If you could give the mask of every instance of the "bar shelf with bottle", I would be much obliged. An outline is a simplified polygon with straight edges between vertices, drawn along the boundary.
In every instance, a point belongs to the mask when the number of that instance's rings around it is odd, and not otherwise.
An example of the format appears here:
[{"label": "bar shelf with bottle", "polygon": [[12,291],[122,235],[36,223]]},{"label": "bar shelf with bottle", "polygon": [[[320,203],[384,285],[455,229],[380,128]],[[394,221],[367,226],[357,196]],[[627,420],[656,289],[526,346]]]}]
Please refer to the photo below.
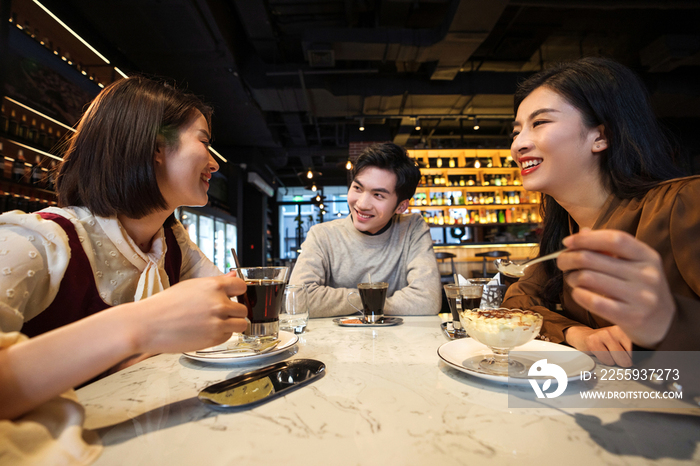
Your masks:
[{"label": "bar shelf with bottle", "polygon": [[0,105],[0,159],[3,163],[0,179],[0,212],[17,209],[25,211],[35,211],[57,203],[54,191],[55,169],[61,160],[57,143],[71,128],[52,119],[11,98],[4,97]]},{"label": "bar shelf with bottle", "polygon": [[519,169],[512,159],[510,151],[494,149],[450,149],[448,150],[409,150],[409,155],[417,160],[421,169],[421,181],[415,195],[409,202],[411,211],[420,213],[431,226],[512,224],[536,224],[541,220],[539,216],[540,198],[539,193],[527,191],[523,188]]}]

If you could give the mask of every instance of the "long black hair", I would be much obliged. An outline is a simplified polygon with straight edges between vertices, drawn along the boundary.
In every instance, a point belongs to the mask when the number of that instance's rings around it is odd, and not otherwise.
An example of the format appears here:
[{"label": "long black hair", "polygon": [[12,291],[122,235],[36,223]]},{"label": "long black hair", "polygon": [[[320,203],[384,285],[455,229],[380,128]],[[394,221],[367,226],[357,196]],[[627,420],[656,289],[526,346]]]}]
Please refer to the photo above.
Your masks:
[{"label": "long black hair", "polygon": [[[519,85],[514,97],[514,107],[516,115],[521,102],[536,89],[543,86],[557,93],[580,112],[585,126],[592,128],[603,125],[608,147],[599,156],[603,185],[615,196],[625,199],[640,197],[662,181],[683,176],[683,172],[676,164],[676,153],[653,113],[646,88],[637,75],[625,66],[613,60],[599,57],[591,57],[560,63],[534,75]],[[569,214],[551,196],[543,194],[541,208],[544,225],[540,248],[540,256],[548,254],[561,248],[561,242],[569,233]],[[549,279],[544,291],[544,297],[549,308],[558,302],[563,287],[563,275],[554,262],[546,262],[544,266]]]}]

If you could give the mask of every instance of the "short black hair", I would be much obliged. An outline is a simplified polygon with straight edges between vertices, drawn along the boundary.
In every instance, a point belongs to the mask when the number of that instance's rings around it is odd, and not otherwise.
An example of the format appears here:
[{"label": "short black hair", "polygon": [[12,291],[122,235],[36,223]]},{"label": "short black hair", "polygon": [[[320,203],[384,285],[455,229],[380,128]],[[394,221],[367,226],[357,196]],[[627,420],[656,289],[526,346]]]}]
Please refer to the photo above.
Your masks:
[{"label": "short black hair", "polygon": [[138,76],[133,76],[112,83],[100,92],[82,116],[70,140],[62,163],[59,168],[56,182],[59,206],[86,206],[95,216],[108,217],[123,214],[130,218],[139,219],[155,211],[169,207],[159,189],[155,172],[155,151],[159,144],[171,149],[178,147],[180,130],[200,114],[204,116],[210,129],[212,109],[195,96],[181,91],[164,81]]},{"label": "short black hair", "polygon": [[370,145],[364,149],[356,161],[352,171],[352,176],[353,180],[365,169],[369,167],[374,167],[391,171],[396,175],[397,179],[395,189],[399,203],[404,200],[409,199],[414,195],[421,176],[420,170],[415,160],[409,157],[406,150],[402,147],[390,142]]}]

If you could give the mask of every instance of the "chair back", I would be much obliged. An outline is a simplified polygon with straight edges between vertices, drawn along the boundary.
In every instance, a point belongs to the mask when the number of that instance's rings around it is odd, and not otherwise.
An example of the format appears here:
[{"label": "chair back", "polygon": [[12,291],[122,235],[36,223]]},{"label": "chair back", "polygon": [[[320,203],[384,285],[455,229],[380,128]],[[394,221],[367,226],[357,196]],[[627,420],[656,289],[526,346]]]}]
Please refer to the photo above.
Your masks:
[{"label": "chair back", "polygon": [[494,250],[475,254],[475,257],[483,257],[482,273],[482,277],[485,279],[496,274],[488,274],[487,267],[489,259],[494,260],[498,258],[508,258],[511,253],[507,251]]},{"label": "chair back", "polygon": [[440,270],[441,283],[453,283],[453,278],[456,273],[456,269],[454,259],[456,256],[455,254],[447,252],[435,252],[436,259],[441,263],[444,263],[449,258],[451,266],[451,271],[447,272]]}]

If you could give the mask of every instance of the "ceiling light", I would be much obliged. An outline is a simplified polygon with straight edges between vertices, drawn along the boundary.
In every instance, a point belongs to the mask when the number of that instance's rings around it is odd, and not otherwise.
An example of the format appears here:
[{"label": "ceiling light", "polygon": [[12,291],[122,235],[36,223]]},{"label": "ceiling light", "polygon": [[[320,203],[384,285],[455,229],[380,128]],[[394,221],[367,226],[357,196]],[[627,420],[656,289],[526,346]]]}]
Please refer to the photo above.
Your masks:
[{"label": "ceiling light", "polygon": [[417,117],[415,120],[415,129],[416,131],[420,131],[421,129],[420,123],[420,119]]},{"label": "ceiling light", "polygon": [[321,196],[319,195],[318,194],[315,198],[316,201],[320,201],[321,200]]},{"label": "ceiling light", "polygon": [[317,187],[314,183],[311,188],[312,191],[315,192],[317,191]]},{"label": "ceiling light", "polygon": [[352,170],[353,166],[352,162],[348,159],[347,164],[346,162],[345,168],[348,170]]},{"label": "ceiling light", "polygon": [[309,169],[306,175],[308,179],[312,179],[313,177],[313,172],[310,170]]},{"label": "ceiling light", "polygon": [[319,207],[322,211],[324,208],[324,204],[320,203],[322,204],[319,204]]},{"label": "ceiling light", "polygon": [[110,64],[110,62],[107,58],[102,55],[74,31],[43,5],[37,0],[34,0],[34,3],[42,9],[51,17],[87,47],[107,64]]},{"label": "ceiling light", "polygon": [[477,159],[474,164],[475,169],[476,168],[480,168],[481,166],[480,161]]},{"label": "ceiling light", "polygon": [[365,129],[364,121],[364,117],[362,118],[360,118],[359,132],[360,131],[364,131]]},{"label": "ceiling light", "polygon": [[476,119],[475,118],[474,123],[473,129],[475,130],[479,130],[480,127],[478,119]]}]

